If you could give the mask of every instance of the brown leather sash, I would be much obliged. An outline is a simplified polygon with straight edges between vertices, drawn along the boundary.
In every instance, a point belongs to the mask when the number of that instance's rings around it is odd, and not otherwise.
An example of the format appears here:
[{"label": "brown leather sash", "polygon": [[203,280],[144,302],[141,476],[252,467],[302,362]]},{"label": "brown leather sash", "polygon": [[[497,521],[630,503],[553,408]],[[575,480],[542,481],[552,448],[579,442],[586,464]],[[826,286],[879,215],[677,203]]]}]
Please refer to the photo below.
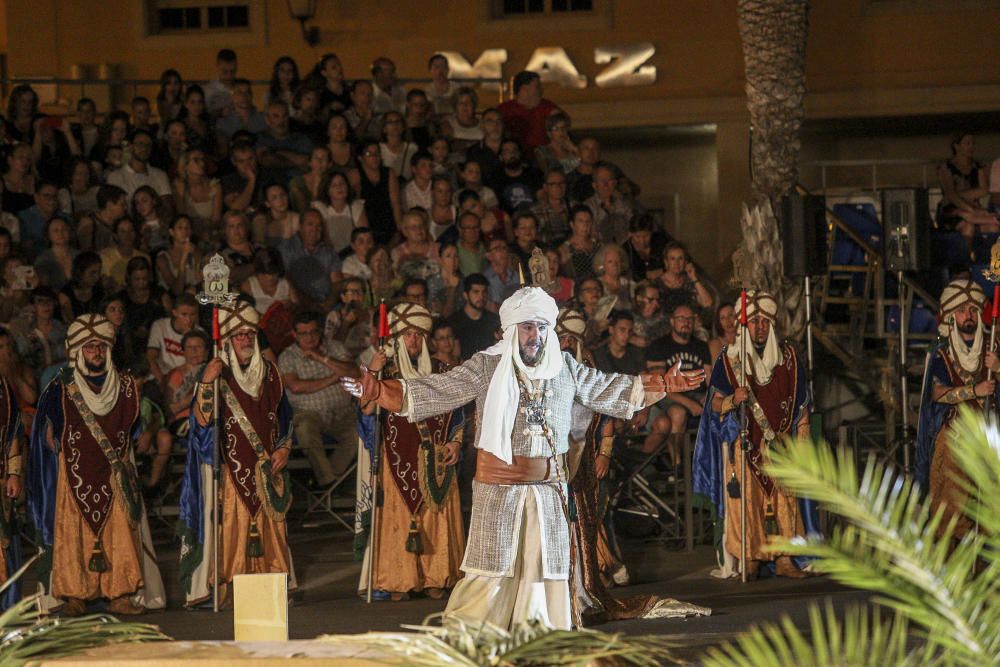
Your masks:
[{"label": "brown leather sash", "polygon": [[[556,481],[556,460],[552,457],[526,457],[514,455],[510,466],[497,457],[481,449],[477,453],[477,465],[474,479],[478,482],[488,484],[529,484]],[[560,455],[558,464],[561,470],[565,470],[565,455]]]}]

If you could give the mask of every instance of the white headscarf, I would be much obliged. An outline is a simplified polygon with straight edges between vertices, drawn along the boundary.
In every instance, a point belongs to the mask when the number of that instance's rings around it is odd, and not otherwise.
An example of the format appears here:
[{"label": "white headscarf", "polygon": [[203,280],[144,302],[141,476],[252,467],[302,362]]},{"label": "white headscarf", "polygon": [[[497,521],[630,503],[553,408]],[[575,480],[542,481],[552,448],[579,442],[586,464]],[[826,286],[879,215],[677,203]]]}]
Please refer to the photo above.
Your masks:
[{"label": "white headscarf", "polygon": [[942,320],[938,332],[948,337],[951,354],[958,362],[962,369],[969,373],[975,373],[980,369],[985,328],[982,318],[977,318],[977,326],[971,345],[965,342],[955,323],[955,311],[967,304],[971,303],[981,310],[986,299],[986,294],[979,285],[968,279],[953,280],[943,291],[941,298],[941,310]]},{"label": "white headscarf", "polygon": [[773,297],[765,291],[747,290],[747,321],[756,316],[762,316],[769,320],[771,325],[762,355],[758,353],[750,337],[749,331],[740,321],[742,304],[739,298],[735,305],[737,320],[737,342],[727,348],[727,355],[732,362],[736,362],[745,348],[748,367],[744,372],[748,371],[758,383],[765,384],[770,381],[774,368],[781,362],[782,354],[774,328],[778,306]]},{"label": "white headscarf", "polygon": [[[255,308],[245,301],[241,301],[233,307],[220,307],[219,314],[220,334],[223,340],[223,348],[221,358],[230,369],[239,386],[250,395],[255,397],[259,395],[265,373],[265,367],[260,351],[257,337],[259,314]],[[246,368],[242,368],[232,343],[232,337],[238,332],[248,330],[254,333],[254,347],[250,361]]]},{"label": "white headscarf", "polygon": [[[391,337],[387,343],[386,350],[387,356],[395,357],[397,366],[403,379],[415,379],[431,375],[432,371],[431,359],[427,344],[427,337],[430,333],[433,321],[430,312],[421,305],[406,302],[398,304],[391,310],[388,316]],[[414,368],[408,352],[401,338],[402,334],[409,328],[416,329],[422,333],[422,347],[418,360],[416,369]]]},{"label": "white headscarf", "polygon": [[[75,382],[86,405],[97,416],[107,415],[114,407],[117,401],[119,388],[119,377],[111,357],[111,349],[114,345],[115,331],[111,322],[104,315],[86,314],[75,319],[68,328],[65,344],[68,358],[73,368]],[[94,392],[86,378],[93,374],[86,366],[84,355],[80,353],[83,347],[92,341],[108,344],[104,368],[95,374],[107,373],[104,382],[99,392]]]},{"label": "white headscarf", "polygon": [[[543,288],[530,286],[519,289],[502,303],[499,312],[503,337],[501,341],[483,352],[488,355],[501,357],[491,379],[485,402],[482,421],[483,427],[478,446],[509,464],[513,461],[511,438],[519,403],[520,394],[515,372],[516,367],[530,380],[545,380],[555,378],[562,369],[563,363],[558,338],[553,329],[558,319],[558,308],[555,301]],[[530,321],[546,323],[549,327],[539,361],[533,366],[526,366],[521,359],[517,328],[517,324]]]}]

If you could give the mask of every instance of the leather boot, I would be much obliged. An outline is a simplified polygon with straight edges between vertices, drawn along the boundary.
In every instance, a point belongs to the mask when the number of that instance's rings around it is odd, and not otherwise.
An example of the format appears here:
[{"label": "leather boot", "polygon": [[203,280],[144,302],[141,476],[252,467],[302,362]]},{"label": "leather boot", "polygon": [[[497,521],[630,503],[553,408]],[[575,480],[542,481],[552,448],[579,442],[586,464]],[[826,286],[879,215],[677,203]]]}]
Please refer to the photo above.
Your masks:
[{"label": "leather boot", "polygon": [[795,565],[790,556],[783,556],[776,559],[776,576],[801,579],[808,577],[808,573],[802,571]]},{"label": "leather boot", "polygon": [[75,617],[82,616],[86,611],[86,605],[84,600],[77,598],[66,598],[66,599],[60,610],[61,615],[67,617]]},{"label": "leather boot", "polygon": [[145,614],[145,609],[132,603],[128,596],[124,595],[110,601],[108,608],[109,612],[114,615],[120,615],[133,616]]}]

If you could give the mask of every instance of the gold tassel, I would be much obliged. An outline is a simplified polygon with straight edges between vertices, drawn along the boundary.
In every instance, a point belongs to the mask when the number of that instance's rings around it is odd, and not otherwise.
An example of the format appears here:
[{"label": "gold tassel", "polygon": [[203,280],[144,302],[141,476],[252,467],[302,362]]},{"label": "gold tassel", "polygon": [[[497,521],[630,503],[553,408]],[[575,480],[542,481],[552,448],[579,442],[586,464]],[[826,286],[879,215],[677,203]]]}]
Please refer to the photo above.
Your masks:
[{"label": "gold tassel", "polygon": [[765,516],[765,533],[768,535],[778,535],[779,533],[775,512],[770,501],[768,501],[766,505]]},{"label": "gold tassel", "polygon": [[260,533],[256,521],[251,521],[247,544],[247,548],[246,553],[249,558],[258,558],[264,555],[263,547]]},{"label": "gold tassel", "polygon": [[405,546],[405,550],[410,553],[418,554],[423,553],[423,548],[421,536],[416,523],[415,519],[411,518],[411,521]]},{"label": "gold tassel", "polygon": [[95,541],[89,561],[88,565],[88,569],[93,572],[102,573],[107,571],[107,564],[100,540],[99,539]]}]

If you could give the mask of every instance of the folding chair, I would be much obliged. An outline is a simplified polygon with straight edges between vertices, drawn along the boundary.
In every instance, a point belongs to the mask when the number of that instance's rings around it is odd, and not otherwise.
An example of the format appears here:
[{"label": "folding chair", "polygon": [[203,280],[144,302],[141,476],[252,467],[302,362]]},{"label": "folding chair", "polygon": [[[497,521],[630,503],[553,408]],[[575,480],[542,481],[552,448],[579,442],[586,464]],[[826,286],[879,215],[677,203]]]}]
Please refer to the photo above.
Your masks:
[{"label": "folding chair", "polygon": [[[313,487],[303,486],[305,491],[307,504],[305,513],[300,524],[303,528],[319,527],[325,525],[340,525],[353,535],[354,529],[355,498],[353,493],[348,497],[336,496],[337,492],[341,490],[354,478],[354,474],[357,468],[357,461],[354,461],[338,478],[328,485],[321,487]],[[327,454],[336,443],[336,439],[324,437],[323,444]],[[305,460],[300,459],[307,469],[309,465]]]}]

